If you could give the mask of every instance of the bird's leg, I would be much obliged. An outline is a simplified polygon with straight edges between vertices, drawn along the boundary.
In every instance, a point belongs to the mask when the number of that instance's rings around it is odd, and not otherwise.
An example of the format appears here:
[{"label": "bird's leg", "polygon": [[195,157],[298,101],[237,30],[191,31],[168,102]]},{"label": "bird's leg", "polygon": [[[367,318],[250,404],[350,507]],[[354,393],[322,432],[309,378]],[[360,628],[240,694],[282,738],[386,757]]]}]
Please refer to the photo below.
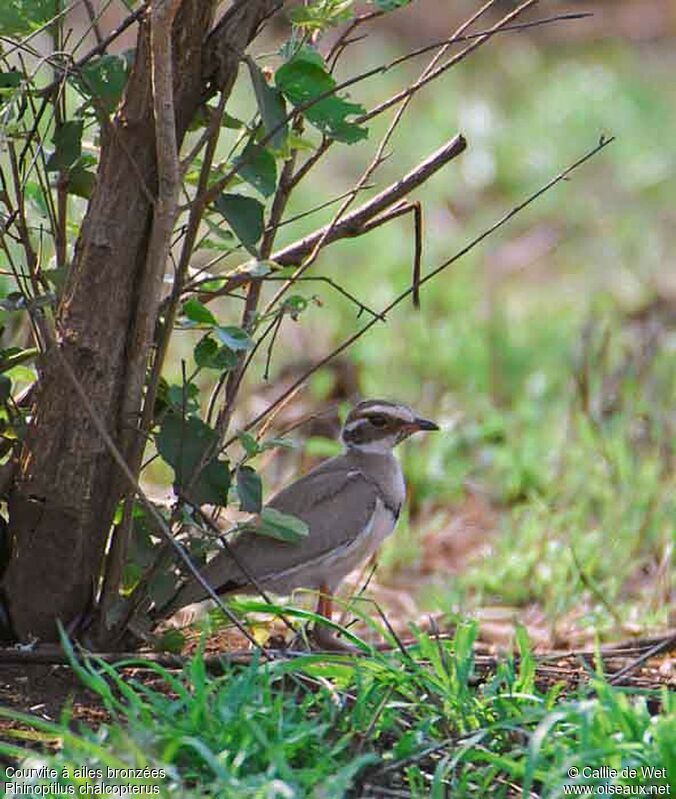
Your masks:
[{"label": "bird's leg", "polygon": [[[321,624],[315,624],[312,634],[315,642],[320,648],[333,651],[352,652],[356,651],[354,647],[337,639],[331,630]],[[316,613],[329,621],[332,621],[333,603],[333,597],[329,589],[325,584],[321,584],[320,586]]]},{"label": "bird's leg", "polygon": [[328,588],[325,584],[322,584],[318,595],[317,614],[330,621],[332,620],[333,608],[333,598]]}]

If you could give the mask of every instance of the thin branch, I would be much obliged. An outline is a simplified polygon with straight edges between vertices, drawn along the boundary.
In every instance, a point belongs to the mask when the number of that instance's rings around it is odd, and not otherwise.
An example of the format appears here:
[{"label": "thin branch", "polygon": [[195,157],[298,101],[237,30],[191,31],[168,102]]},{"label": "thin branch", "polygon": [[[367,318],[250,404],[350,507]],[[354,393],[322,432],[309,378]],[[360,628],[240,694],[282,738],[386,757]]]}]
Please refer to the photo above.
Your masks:
[{"label": "thin branch", "polygon": [[389,208],[427,180],[443,166],[458,156],[466,149],[467,143],[462,135],[458,134],[410,171],[405,176],[388,187],[354,211],[346,216],[334,227],[326,226],[274,253],[270,256],[272,260],[282,266],[299,264],[316,246],[323,237],[325,246],[337,240],[362,234],[364,227],[378,215]]},{"label": "thin branch", "polygon": [[[331,221],[321,232],[308,256],[289,279],[276,293],[268,304],[268,310],[276,304],[297,279],[309,269],[317,259],[322,248],[330,239],[333,230],[337,228],[358,193],[368,181],[384,160],[386,148],[412,100],[414,92],[433,71],[436,63],[441,59],[451,44],[444,43],[423,71],[420,78],[409,89],[388,128],[382,138],[370,163],[364,171],[347,197],[343,202]],[[480,16],[494,4],[496,0],[489,0],[472,16],[460,26],[451,39],[461,36]]]},{"label": "thin branch", "polygon": [[[391,98],[383,104],[355,120],[355,123],[368,120],[383,112],[396,103],[415,93],[432,80],[463,59],[497,33],[536,27],[564,20],[580,19],[590,14],[574,14],[560,15],[527,23],[511,25],[508,22],[540,0],[528,0],[524,4],[488,30],[447,39],[413,51],[386,64],[382,64],[337,84],[314,98],[293,108],[280,123],[273,128],[257,142],[259,147],[265,146],[282,130],[291,122],[322,101],[333,95],[362,81],[385,72],[431,49],[435,49],[442,45],[471,40],[477,40],[474,44],[464,50],[429,76],[425,81],[418,86],[409,87],[401,93]],[[247,161],[243,158],[221,178],[210,186],[205,196],[194,198],[208,204],[213,202]]]},{"label": "thin branch", "polygon": [[[463,248],[423,277],[418,285],[421,287],[463,257],[496,231],[508,223],[514,217],[559,183],[567,179],[569,175],[604,149],[615,140],[615,137],[601,139],[598,144],[504,215],[486,230],[473,239]],[[257,425],[271,413],[278,406],[283,403],[303,385],[309,377],[320,369],[327,363],[349,348],[378,322],[373,318],[302,375],[265,409],[255,416],[243,429],[249,430]],[[400,294],[382,309],[381,313],[385,316],[414,292],[415,287],[411,286]],[[235,435],[225,442],[222,449],[225,449],[237,439]]]},{"label": "thin branch", "polygon": [[420,309],[420,294],[419,289],[421,277],[422,265],[423,222],[422,217],[422,208],[420,202],[414,202],[412,206],[414,218],[414,239],[415,243],[412,282],[413,289],[412,298],[413,304],[416,309]]},{"label": "thin branch", "polygon": [[98,46],[99,48],[103,44],[104,38],[101,32],[100,25],[100,13],[98,16],[91,0],[82,0],[89,18],[91,31],[93,32]]},{"label": "thin branch", "polygon": [[[172,290],[164,314],[164,318],[150,375],[141,420],[141,431],[145,434],[149,431],[152,421],[156,396],[163,366],[170,343],[172,332],[192,254],[205,207],[194,203],[190,211]],[[219,103],[209,124],[209,136],[198,182],[198,192],[206,188],[217,146],[220,132],[220,123],[228,97],[227,93],[222,93]]]},{"label": "thin branch", "polygon": [[[320,282],[325,283],[351,302],[358,308],[358,318],[364,312],[377,319],[384,322],[386,321],[385,317],[375,311],[338,283],[332,278],[328,276],[318,275],[300,277],[297,282]],[[262,279],[266,282],[287,280],[286,278],[269,275]]]}]

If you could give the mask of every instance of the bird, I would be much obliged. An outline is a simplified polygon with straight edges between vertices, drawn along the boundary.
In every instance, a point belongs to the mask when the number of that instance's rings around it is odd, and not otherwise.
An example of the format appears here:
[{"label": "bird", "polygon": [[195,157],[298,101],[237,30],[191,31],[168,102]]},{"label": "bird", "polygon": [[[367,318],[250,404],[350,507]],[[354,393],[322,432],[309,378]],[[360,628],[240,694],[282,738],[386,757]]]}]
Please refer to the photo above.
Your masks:
[{"label": "bird", "polygon": [[[419,415],[406,404],[380,399],[369,399],[357,403],[347,415],[340,436],[345,452],[325,461],[275,495],[265,506],[300,519],[308,526],[308,535],[297,542],[285,541],[249,531],[242,531],[218,554],[201,570],[201,574],[219,596],[254,592],[260,589],[281,595],[290,595],[297,587],[318,591],[317,614],[331,621],[334,594],[345,576],[374,555],[382,543],[394,530],[405,500],[406,487],[401,465],[393,453],[394,447],[416,432],[440,430],[436,423]],[[195,614],[184,608],[207,598],[205,590],[194,577],[188,579],[171,603],[170,611],[184,610],[176,616],[193,621]],[[320,626],[315,628],[315,637],[325,648],[347,648]]]}]

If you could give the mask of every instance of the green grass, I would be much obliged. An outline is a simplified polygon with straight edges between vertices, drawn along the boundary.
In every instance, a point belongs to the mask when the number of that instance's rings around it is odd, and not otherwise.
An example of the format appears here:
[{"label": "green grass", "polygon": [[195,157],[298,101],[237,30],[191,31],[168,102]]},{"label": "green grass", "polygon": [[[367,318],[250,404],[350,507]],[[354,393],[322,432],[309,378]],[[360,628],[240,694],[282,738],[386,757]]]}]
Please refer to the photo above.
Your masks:
[{"label": "green grass", "polygon": [[[247,797],[342,797],[368,795],[368,784],[395,787],[412,797],[510,796],[514,790],[534,790],[542,797],[562,796],[565,785],[669,785],[668,777],[641,777],[640,768],[664,769],[664,774],[676,776],[676,718],[673,697],[665,690],[651,698],[611,687],[599,673],[575,693],[562,696],[560,684],[543,691],[536,684],[534,663],[524,630],[518,632],[521,660],[505,659],[485,682],[476,685],[473,649],[477,626],[460,625],[453,642],[435,642],[421,632],[408,654],[379,654],[357,659],[308,655],[266,663],[254,660],[250,666],[226,666],[222,676],[208,676],[201,652],[178,674],[153,664],[149,680],[95,660],[76,668],[84,683],[93,690],[116,721],[93,730],[72,724],[67,709],[60,724],[14,714],[46,741],[60,745],[57,752],[24,759],[23,766],[49,765],[58,771],[58,779],[36,780],[31,784],[71,786],[78,790],[107,783],[95,772],[126,768],[161,770],[163,777],[119,780],[123,784],[155,786],[160,796],[243,798]],[[619,778],[571,778],[572,769],[636,769]],[[0,743],[1,753],[20,758],[26,754],[18,747]],[[75,776],[86,765],[91,776]]]}]

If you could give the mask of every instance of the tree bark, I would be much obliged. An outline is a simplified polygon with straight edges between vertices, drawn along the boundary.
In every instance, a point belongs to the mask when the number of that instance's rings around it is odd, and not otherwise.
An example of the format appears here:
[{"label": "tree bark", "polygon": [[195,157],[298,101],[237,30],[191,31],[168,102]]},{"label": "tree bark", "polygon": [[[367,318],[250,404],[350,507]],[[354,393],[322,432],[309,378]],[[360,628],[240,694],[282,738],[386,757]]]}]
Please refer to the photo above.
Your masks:
[{"label": "tree bark", "polygon": [[[128,455],[141,408],[143,377],[151,344],[150,332],[139,342],[139,330],[152,331],[153,326],[142,321],[149,311],[138,302],[139,288],[144,282],[157,186],[157,163],[151,79],[149,19],[147,15],[140,23],[135,61],[120,109],[103,132],[97,187],[87,210],[56,319],[56,342],[113,438]],[[42,359],[33,415],[21,455],[19,473],[9,500],[12,555],[3,584],[14,629],[19,639],[57,640],[57,618],[66,626],[83,616],[96,593],[112,518],[121,493],[118,470],[60,367],[58,358],[48,351]],[[182,0],[173,26],[172,41],[176,138],[179,147],[197,108],[215,91],[230,92],[236,78],[241,55],[263,22],[280,4],[282,0],[246,0],[234,4],[210,33],[217,0]],[[147,355],[133,371],[128,368],[128,351],[140,347]],[[133,412],[123,419],[122,408],[126,398],[128,405],[131,386]],[[156,315],[157,297],[151,312]]]}]

